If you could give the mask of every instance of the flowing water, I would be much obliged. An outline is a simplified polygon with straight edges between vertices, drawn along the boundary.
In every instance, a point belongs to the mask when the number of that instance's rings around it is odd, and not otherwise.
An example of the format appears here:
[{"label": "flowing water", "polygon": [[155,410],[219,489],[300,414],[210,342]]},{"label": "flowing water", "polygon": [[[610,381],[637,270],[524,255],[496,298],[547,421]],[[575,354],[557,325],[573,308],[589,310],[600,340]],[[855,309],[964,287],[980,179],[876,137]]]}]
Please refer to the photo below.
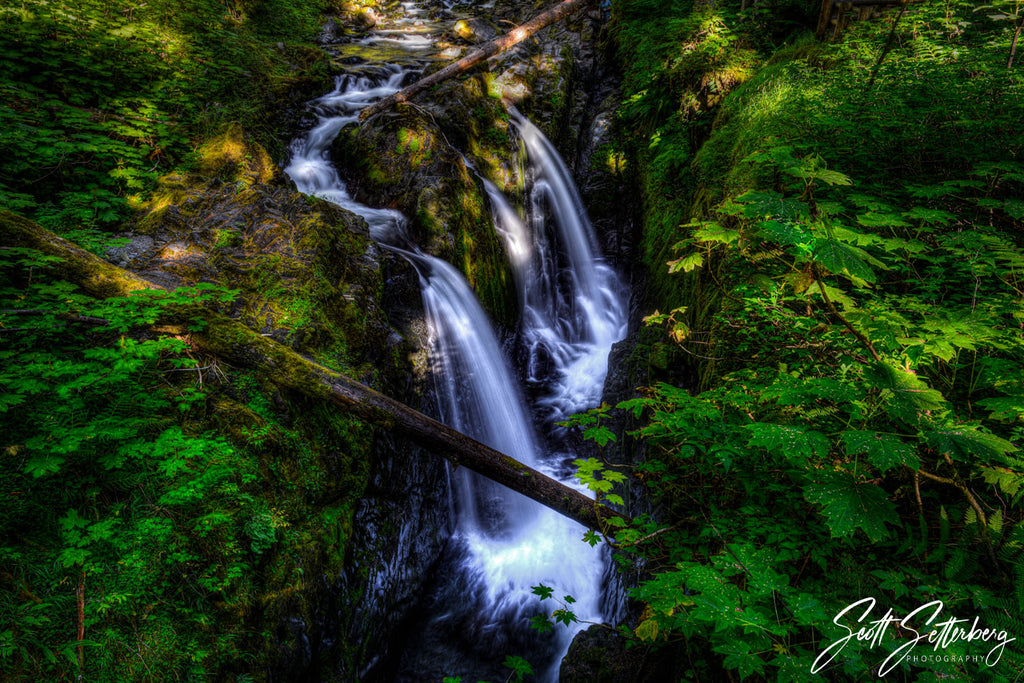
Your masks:
[{"label": "flowing water", "polygon": [[526,349],[526,380],[547,385],[541,404],[549,409],[548,420],[554,422],[593,406],[601,394],[610,347],[626,334],[625,291],[616,273],[602,259],[588,215],[570,173],[554,146],[532,123],[513,109],[511,117],[526,150],[528,165],[526,219],[522,219],[492,183],[484,183],[494,210],[496,228],[505,240],[516,276],[523,311],[522,336]]},{"label": "flowing water", "polygon": [[[584,208],[564,162],[538,129],[515,111],[512,117],[529,161],[527,205],[521,215],[491,183],[483,181],[490,200],[496,229],[503,237],[517,280],[523,317],[519,336],[527,358],[523,373],[539,398],[532,411],[491,324],[462,275],[448,263],[418,251],[406,239],[406,217],[394,210],[370,208],[353,200],[329,158],[330,144],[344,126],[356,122],[361,108],[399,89],[408,78],[410,66],[387,63],[360,67],[361,75],[338,76],[335,89],[310,104],[319,121],[305,136],[294,141],[287,172],[303,193],[320,196],[364,217],[375,240],[407,258],[417,270],[431,333],[431,356],[436,380],[440,417],[444,422],[527,464],[564,478],[571,453],[548,446],[554,422],[598,403],[606,371],[608,350],[626,331],[622,288],[614,272],[602,261]],[[572,610],[580,619],[599,622],[610,616],[602,606],[601,584],[608,563],[604,550],[582,543],[583,527],[524,497],[462,468],[453,474],[453,491],[457,522],[430,595],[424,597],[424,618],[412,632],[409,646],[397,670],[398,680],[439,680],[443,675],[463,676],[465,680],[508,675],[501,665],[506,655],[520,655],[532,663],[541,681],[556,680],[559,662],[580,623],[544,636],[529,627],[529,617],[560,607],[549,600],[541,603],[530,588],[539,584],[553,588],[555,597],[573,596]],[[405,2],[406,19],[362,39],[360,46],[392,41],[427,58],[432,26],[421,21],[413,4]],[[532,412],[538,411],[541,433],[537,433]]]}]

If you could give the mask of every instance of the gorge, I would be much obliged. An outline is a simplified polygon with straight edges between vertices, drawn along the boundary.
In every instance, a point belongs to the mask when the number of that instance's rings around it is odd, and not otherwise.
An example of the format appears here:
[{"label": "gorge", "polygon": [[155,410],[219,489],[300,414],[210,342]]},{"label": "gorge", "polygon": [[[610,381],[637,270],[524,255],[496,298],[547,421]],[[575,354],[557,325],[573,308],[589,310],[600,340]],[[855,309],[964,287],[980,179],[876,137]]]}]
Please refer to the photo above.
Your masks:
[{"label": "gorge", "polygon": [[[338,75],[336,89],[311,103],[319,119],[309,133],[293,142],[291,161],[285,170],[301,192],[325,198],[365,218],[375,241],[409,261],[417,271],[430,335],[429,345],[439,412],[442,421],[518,460],[569,482],[571,451],[556,442],[557,423],[599,403],[611,344],[625,336],[625,292],[616,275],[602,261],[588,216],[564,162],[540,131],[513,109],[510,116],[523,149],[526,217],[522,217],[492,181],[473,175],[484,186],[495,229],[501,234],[512,265],[520,312],[514,344],[523,348],[524,367],[514,372],[491,323],[461,274],[445,262],[422,252],[409,235],[408,220],[395,210],[372,209],[352,199],[330,159],[330,145],[344,126],[357,122],[361,109],[392,93],[413,73],[396,64],[359,62],[358,69],[378,76]],[[599,623],[616,618],[601,608],[619,602],[602,594],[602,579],[609,566],[604,549],[588,547],[581,539],[586,529],[469,471],[449,472],[454,521],[429,594],[423,597],[436,614],[412,629],[413,636],[402,657],[397,680],[439,679],[448,676],[498,677],[507,653],[527,653],[541,680],[557,680],[558,665],[579,625],[560,629],[547,639],[531,631],[529,618],[541,613],[531,587],[540,584],[574,600],[573,612],[580,621]],[[417,8],[408,2],[396,29],[374,30],[361,43],[393,40],[416,51],[432,46]],[[535,387],[536,406],[526,406],[519,376]],[[414,34],[400,32],[413,21]]]},{"label": "gorge", "polygon": [[[774,0],[467,1],[431,0],[25,0],[0,7],[0,549],[0,681],[555,681],[571,683],[701,680],[858,681],[885,669],[898,680],[1011,681],[1024,666],[1024,475],[1022,294],[1024,290],[1024,83],[1017,54],[1024,17],[1017,2]],[[919,625],[895,623],[871,643],[843,637],[861,628],[852,604],[900,615],[927,605],[1003,636],[998,662],[969,639],[943,639],[927,659],[887,660]]]}]

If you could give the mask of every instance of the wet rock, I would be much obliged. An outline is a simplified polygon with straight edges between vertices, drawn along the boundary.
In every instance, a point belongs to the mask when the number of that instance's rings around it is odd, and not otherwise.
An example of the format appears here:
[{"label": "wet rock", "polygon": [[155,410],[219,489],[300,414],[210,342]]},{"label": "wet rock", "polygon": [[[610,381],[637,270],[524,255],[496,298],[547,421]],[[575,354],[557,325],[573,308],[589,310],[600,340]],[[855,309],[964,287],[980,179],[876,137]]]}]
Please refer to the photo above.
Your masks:
[{"label": "wet rock", "polygon": [[317,43],[321,45],[328,45],[336,43],[340,41],[344,34],[342,29],[337,22],[332,18],[327,21],[323,26],[317,38]]},{"label": "wet rock", "polygon": [[495,86],[501,93],[503,99],[515,105],[519,105],[533,94],[534,81],[530,65],[525,63],[518,63],[511,66],[503,71],[496,77],[494,82]]},{"label": "wet rock", "polygon": [[685,672],[685,660],[678,658],[674,648],[654,649],[650,646],[638,646],[627,649],[627,640],[612,629],[601,626],[592,626],[576,635],[560,668],[559,683],[661,683],[665,681],[680,680]]},{"label": "wet rock", "polygon": [[[511,271],[499,237],[494,231],[482,189],[454,144],[466,141],[457,136],[472,135],[476,110],[486,113],[485,118],[492,120],[490,110],[498,106],[497,101],[483,94],[481,84],[448,84],[466,95],[465,88],[475,88],[475,97],[438,97],[437,101],[446,103],[443,109],[402,106],[374,117],[353,133],[340,135],[332,149],[333,161],[352,179],[349,186],[359,200],[373,205],[397,208],[411,219],[408,236],[414,245],[449,262],[461,270],[487,310],[501,322],[510,323],[514,319],[516,304]],[[506,134],[497,138],[505,145],[511,144]]]},{"label": "wet rock", "polygon": [[264,150],[247,139],[239,127],[234,127],[199,150],[198,175],[164,177],[148,211],[137,221],[128,245],[110,253],[110,259],[128,266],[151,280],[170,287],[212,282],[241,292],[228,311],[247,325],[306,354],[327,348],[346,351],[333,362],[358,374],[362,371],[350,366],[379,363],[387,367],[396,365],[383,344],[392,331],[381,306],[381,252],[373,246],[363,219],[326,202],[302,196],[290,189]]},{"label": "wet rock", "polygon": [[106,257],[113,263],[121,268],[136,269],[141,264],[149,260],[154,254],[156,242],[152,238],[146,235],[133,235],[128,237],[129,242],[124,246],[108,250]]},{"label": "wet rock", "polygon": [[497,36],[499,32],[494,26],[487,21],[481,18],[472,18],[470,19],[461,19],[454,24],[452,31],[460,38],[472,43],[481,43],[491,40]]}]

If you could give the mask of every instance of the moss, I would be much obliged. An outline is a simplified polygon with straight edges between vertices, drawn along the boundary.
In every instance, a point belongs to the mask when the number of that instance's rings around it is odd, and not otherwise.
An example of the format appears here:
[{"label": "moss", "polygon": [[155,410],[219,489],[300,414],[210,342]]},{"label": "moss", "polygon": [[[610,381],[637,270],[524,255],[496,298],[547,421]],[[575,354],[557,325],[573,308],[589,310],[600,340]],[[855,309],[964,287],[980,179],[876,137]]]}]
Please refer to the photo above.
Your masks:
[{"label": "moss", "polygon": [[374,118],[352,136],[341,136],[334,149],[334,158],[341,163],[353,160],[362,181],[360,189],[376,201],[397,207],[413,219],[411,225],[412,236],[424,250],[451,263],[461,270],[486,309],[501,322],[511,324],[517,311],[510,268],[499,237],[494,230],[481,188],[457,151],[448,142],[457,135],[465,135],[475,158],[488,161],[487,166],[498,167],[510,144],[507,136],[483,135],[496,124],[507,128],[507,121],[498,117],[499,103],[489,96],[485,80],[474,78],[448,86],[461,94],[444,117],[447,126],[443,129],[437,125],[438,118],[413,107],[400,107],[395,111]]}]

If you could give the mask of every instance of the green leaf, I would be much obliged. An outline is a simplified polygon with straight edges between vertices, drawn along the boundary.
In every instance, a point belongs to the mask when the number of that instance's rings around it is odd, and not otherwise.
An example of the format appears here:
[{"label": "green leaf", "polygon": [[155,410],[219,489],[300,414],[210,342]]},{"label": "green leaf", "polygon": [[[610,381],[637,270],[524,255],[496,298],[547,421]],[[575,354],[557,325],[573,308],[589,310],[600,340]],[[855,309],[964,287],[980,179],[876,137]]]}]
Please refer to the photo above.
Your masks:
[{"label": "green leaf", "polygon": [[979,459],[988,463],[995,461],[1006,463],[1008,454],[1018,450],[1014,444],[992,434],[980,431],[972,425],[958,425],[937,430],[925,431],[925,437],[930,445],[941,454],[948,454],[951,458],[966,462],[972,462]]},{"label": "green leaf", "polygon": [[702,223],[700,228],[694,231],[693,236],[696,240],[708,242],[719,242],[727,245],[737,241],[741,235],[740,231],[723,227],[717,223],[712,222]]},{"label": "green leaf", "polygon": [[762,397],[775,400],[778,405],[788,406],[813,405],[819,400],[825,400],[842,404],[862,399],[864,395],[863,390],[848,382],[842,382],[826,377],[797,377],[782,372],[775,381],[761,392]]},{"label": "green leaf", "polygon": [[507,655],[503,664],[506,667],[512,669],[512,676],[514,676],[516,681],[521,681],[525,675],[534,675],[534,671],[528,661],[519,656]]},{"label": "green leaf", "polygon": [[980,400],[976,403],[992,411],[989,418],[999,420],[1019,420],[1024,419],[1024,396],[1010,396],[1008,397],[997,397]]},{"label": "green leaf", "polygon": [[894,436],[882,434],[876,432],[856,430],[847,430],[842,433],[841,438],[849,455],[866,453],[870,463],[884,472],[900,465],[907,465],[916,470],[920,465],[920,461],[917,455],[915,447]]},{"label": "green leaf", "polygon": [[815,244],[814,255],[818,262],[833,273],[843,273],[867,282],[874,283],[877,279],[873,271],[867,264],[869,257],[862,249],[830,239],[818,239]]},{"label": "green leaf", "polygon": [[1024,484],[1024,474],[1004,468],[980,466],[982,476],[986,483],[998,485],[1003,492],[1011,496],[1015,496]]},{"label": "green leaf", "polygon": [[1024,220],[1024,200],[1016,199],[1009,199],[1004,200],[1002,208],[1009,215],[1015,219],[1020,220]]},{"label": "green leaf", "polygon": [[571,625],[573,623],[578,621],[578,619],[574,613],[565,609],[557,609],[552,614],[556,622],[561,623],[567,626]]},{"label": "green leaf", "polygon": [[941,410],[945,405],[942,394],[931,388],[914,374],[881,361],[873,363],[865,369],[864,376],[869,385],[887,392],[892,396],[892,412],[894,416],[906,422],[916,422],[919,412]]},{"label": "green leaf", "polygon": [[812,233],[800,223],[788,221],[783,222],[777,221],[765,221],[758,226],[759,232],[764,238],[782,245],[796,246],[809,244],[813,238]]},{"label": "green leaf", "polygon": [[888,500],[885,492],[877,485],[859,481],[851,474],[844,472],[820,472],[815,475],[818,480],[804,486],[804,496],[810,503],[823,506],[822,512],[833,536],[838,537],[849,536],[858,528],[863,530],[872,542],[878,542],[890,536],[885,524],[899,525],[894,505]]},{"label": "green leaf", "polygon": [[750,447],[763,447],[770,452],[782,455],[790,459],[804,460],[812,456],[823,457],[828,453],[831,444],[827,437],[816,431],[808,431],[803,428],[785,425],[761,423],[755,423],[744,427],[753,434],[746,445]]},{"label": "green leaf", "polygon": [[553,625],[545,615],[536,615],[530,618],[530,627],[536,630],[540,633],[546,633],[553,630]]},{"label": "green leaf", "polygon": [[784,198],[781,194],[773,191],[764,192],[756,191],[750,191],[738,197],[736,201],[744,203],[743,215],[749,218],[778,218],[795,220],[808,217],[810,213],[809,207],[802,201]]},{"label": "green leaf", "polygon": [[930,209],[923,207],[915,207],[901,215],[907,218],[920,221],[927,223],[941,225],[946,225],[956,218],[954,215],[940,210]]},{"label": "green leaf", "polygon": [[674,273],[679,271],[690,272],[703,265],[703,257],[698,251],[685,257],[672,261],[668,262],[669,269],[669,273]]},{"label": "green leaf", "polygon": [[604,480],[616,483],[620,483],[626,480],[628,478],[624,473],[613,470],[605,470],[602,474]]},{"label": "green leaf", "polygon": [[60,469],[61,465],[65,462],[65,458],[60,457],[52,453],[42,453],[31,457],[27,460],[24,467],[24,471],[36,478],[49,474],[57,473]]},{"label": "green leaf", "polygon": [[753,674],[764,674],[764,662],[758,654],[751,653],[751,643],[733,640],[725,644],[714,647],[714,651],[725,656],[722,664],[728,669],[737,670],[741,678],[745,678]]},{"label": "green leaf", "polygon": [[551,597],[553,595],[554,589],[540,584],[540,585],[531,587],[531,592],[536,595],[540,596],[541,601]]},{"label": "green leaf", "polygon": [[617,442],[616,434],[610,429],[604,426],[596,426],[585,429],[582,435],[585,440],[592,440],[598,445],[602,447],[606,446],[610,442]]}]

